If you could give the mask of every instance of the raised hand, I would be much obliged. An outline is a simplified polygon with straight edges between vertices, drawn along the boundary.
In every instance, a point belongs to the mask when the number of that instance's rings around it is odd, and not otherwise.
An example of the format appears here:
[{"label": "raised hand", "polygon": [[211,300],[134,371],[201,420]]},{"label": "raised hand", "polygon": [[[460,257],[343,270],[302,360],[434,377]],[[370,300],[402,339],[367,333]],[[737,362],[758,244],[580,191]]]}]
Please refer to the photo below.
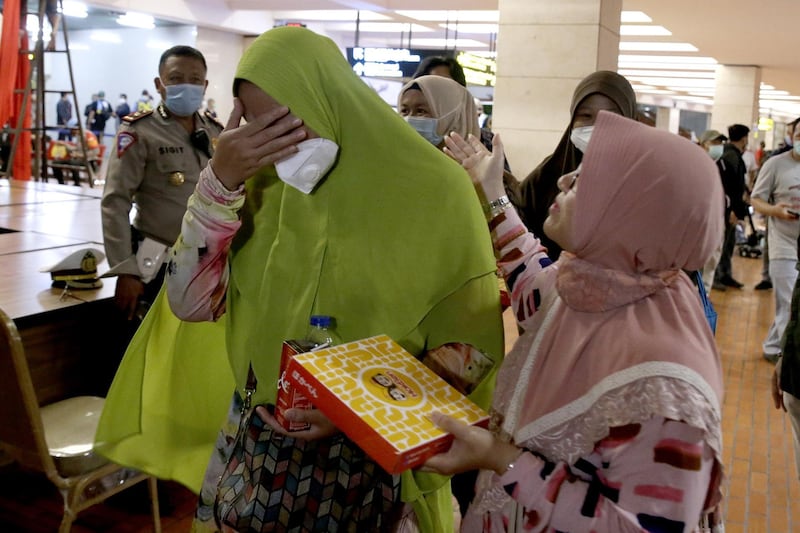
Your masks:
[{"label": "raised hand", "polygon": [[504,157],[503,146],[499,134],[495,134],[493,140],[493,151],[491,152],[484,146],[478,138],[471,134],[465,140],[458,133],[452,133],[445,137],[445,153],[459,163],[469,174],[474,184],[489,202],[505,195],[503,180]]},{"label": "raised hand", "polygon": [[219,137],[211,164],[213,171],[222,184],[230,190],[234,190],[248,178],[252,176],[260,169],[296,152],[298,143],[305,139],[307,133],[299,127],[303,124],[302,120],[289,113],[289,109],[283,106],[270,110],[244,125],[240,125],[244,110],[241,100],[234,98],[234,106],[225,129]]}]

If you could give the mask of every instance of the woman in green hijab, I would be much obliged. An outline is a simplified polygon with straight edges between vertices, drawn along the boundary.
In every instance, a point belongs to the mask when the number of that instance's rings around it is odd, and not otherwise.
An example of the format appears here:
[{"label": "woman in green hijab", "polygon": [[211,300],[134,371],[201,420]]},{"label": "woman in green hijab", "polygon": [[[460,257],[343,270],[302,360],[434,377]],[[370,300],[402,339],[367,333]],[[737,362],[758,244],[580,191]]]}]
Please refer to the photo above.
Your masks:
[{"label": "woman in green hijab", "polygon": [[[502,324],[493,253],[481,206],[466,174],[404,123],[375,93],[355,75],[333,42],[302,28],[278,28],[261,35],[245,53],[236,72],[234,111],[191,200],[170,265],[167,288],[174,313],[185,320],[215,320],[225,312],[227,352],[238,390],[245,388],[250,368],[258,382],[253,402],[262,405],[274,405],[282,341],[304,337],[311,314],[334,315],[339,336],[345,342],[385,333],[417,356],[446,343],[470,344],[498,363],[503,351]],[[358,501],[342,514],[338,526],[345,530],[388,529],[404,502],[412,506],[421,531],[452,531],[453,517],[448,478],[406,471],[399,480],[385,482],[395,488],[393,508],[379,521],[358,522]],[[325,441],[335,430],[318,411],[296,412],[297,417],[311,423],[311,429],[285,437],[267,408],[255,411],[276,440],[303,448],[306,441]],[[494,383],[494,369],[469,396],[486,407]],[[290,507],[291,520],[315,518],[311,505]]]}]

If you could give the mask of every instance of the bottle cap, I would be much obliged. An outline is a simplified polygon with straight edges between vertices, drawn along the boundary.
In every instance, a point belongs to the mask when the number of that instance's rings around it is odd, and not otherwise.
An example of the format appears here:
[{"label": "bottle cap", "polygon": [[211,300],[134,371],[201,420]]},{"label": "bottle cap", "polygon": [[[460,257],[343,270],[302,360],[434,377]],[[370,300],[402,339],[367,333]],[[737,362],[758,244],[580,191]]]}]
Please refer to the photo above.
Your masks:
[{"label": "bottle cap", "polygon": [[331,316],[325,315],[312,315],[310,318],[310,326],[323,327],[327,328],[331,326]]}]

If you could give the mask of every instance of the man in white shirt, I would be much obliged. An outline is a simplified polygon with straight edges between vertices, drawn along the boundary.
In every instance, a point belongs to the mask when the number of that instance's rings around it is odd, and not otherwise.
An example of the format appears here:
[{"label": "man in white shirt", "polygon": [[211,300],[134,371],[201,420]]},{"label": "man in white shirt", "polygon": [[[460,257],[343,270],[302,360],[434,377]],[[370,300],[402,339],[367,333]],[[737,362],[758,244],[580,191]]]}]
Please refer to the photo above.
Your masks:
[{"label": "man in white shirt", "polygon": [[800,234],[800,128],[795,128],[793,136],[794,146],[792,150],[769,158],[760,171],[751,195],[751,202],[755,210],[767,216],[769,229],[768,236],[769,270],[773,285],[775,300],[775,318],[763,343],[763,357],[774,364],[781,355],[781,340],[789,318],[791,298],[797,275],[798,248],[797,241]]}]

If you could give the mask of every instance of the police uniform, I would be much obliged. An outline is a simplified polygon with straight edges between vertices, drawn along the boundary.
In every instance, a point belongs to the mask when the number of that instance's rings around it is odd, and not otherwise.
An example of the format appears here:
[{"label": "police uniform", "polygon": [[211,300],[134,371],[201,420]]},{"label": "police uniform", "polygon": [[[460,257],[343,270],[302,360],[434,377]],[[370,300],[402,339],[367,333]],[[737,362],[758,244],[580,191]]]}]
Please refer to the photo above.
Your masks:
[{"label": "police uniform", "polygon": [[[109,163],[101,206],[104,241],[107,259],[115,274],[129,274],[141,276],[135,255],[138,239],[148,237],[170,247],[177,239],[189,196],[193,193],[201,171],[212,157],[216,140],[224,126],[208,114],[194,113],[195,131],[190,134],[171,114],[162,102],[155,110],[138,112],[123,118]],[[134,203],[137,209],[132,231],[129,216]]]}]

